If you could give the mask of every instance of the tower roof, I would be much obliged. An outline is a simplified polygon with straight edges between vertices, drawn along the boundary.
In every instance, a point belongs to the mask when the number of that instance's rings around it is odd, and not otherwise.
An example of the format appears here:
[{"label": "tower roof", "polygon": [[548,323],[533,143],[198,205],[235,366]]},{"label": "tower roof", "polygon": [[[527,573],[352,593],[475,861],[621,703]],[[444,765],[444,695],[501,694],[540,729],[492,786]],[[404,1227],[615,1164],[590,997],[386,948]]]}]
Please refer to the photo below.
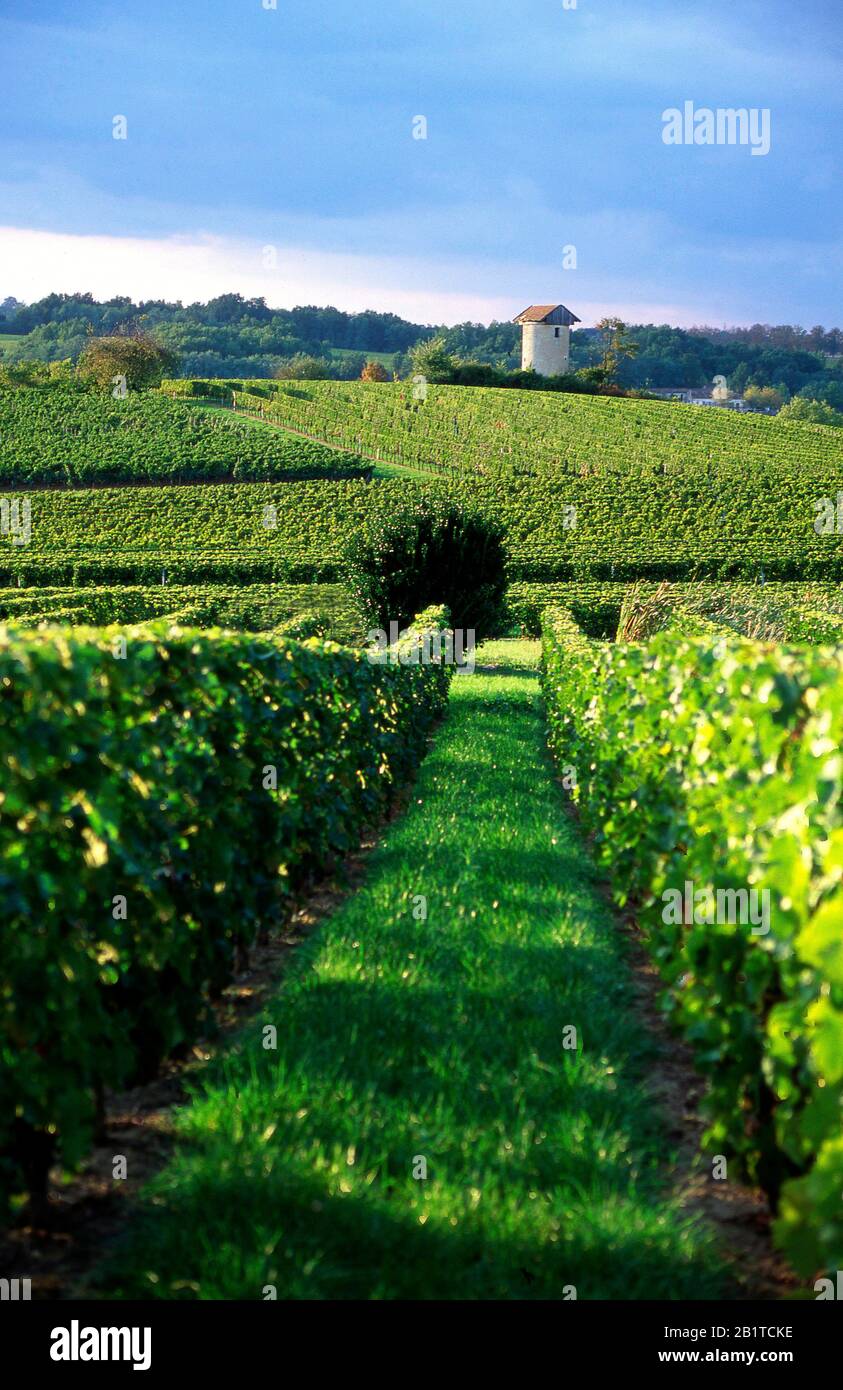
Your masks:
[{"label": "tower roof", "polygon": [[521,324],[530,323],[543,323],[569,326],[582,321],[562,304],[531,305],[512,321]]}]

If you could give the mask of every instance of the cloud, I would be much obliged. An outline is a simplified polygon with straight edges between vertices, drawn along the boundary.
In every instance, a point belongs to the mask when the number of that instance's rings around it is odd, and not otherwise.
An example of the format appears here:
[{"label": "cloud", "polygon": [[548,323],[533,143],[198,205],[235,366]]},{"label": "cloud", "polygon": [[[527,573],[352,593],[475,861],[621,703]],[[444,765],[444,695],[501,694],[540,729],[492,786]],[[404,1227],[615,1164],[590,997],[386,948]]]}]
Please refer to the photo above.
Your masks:
[{"label": "cloud", "polygon": [[[264,247],[257,243],[200,233],[166,238],[80,236],[0,226],[0,262],[10,269],[2,289],[30,302],[50,292],[91,292],[99,300],[127,294],[134,299],[205,300],[221,293],[238,292],[247,297],[263,296],[273,308],[309,303],[330,304],[349,311],[372,309],[395,313],[420,323],[486,322],[510,319],[554,284],[586,325],[611,312],[635,321],[690,324],[711,315],[711,306],[636,296],[619,284],[616,297],[579,299],[573,280],[567,290],[560,269],[458,261],[427,263],[420,260],[313,251],[300,246]],[[501,294],[489,291],[495,284],[503,288]]]},{"label": "cloud", "polygon": [[420,263],[309,250],[292,246],[263,247],[259,244],[200,233],[161,238],[68,235],[21,228],[0,227],[0,260],[7,269],[3,290],[29,302],[51,292],[91,292],[99,299],[128,294],[136,300],[159,298],[188,302],[207,299],[226,292],[239,292],[248,297],[264,296],[272,307],[311,303],[330,304],[350,311],[368,308],[396,312],[415,321],[438,323],[510,317],[515,311],[504,296],[491,296],[461,288],[457,273],[443,275],[438,286],[424,287],[425,271]]}]

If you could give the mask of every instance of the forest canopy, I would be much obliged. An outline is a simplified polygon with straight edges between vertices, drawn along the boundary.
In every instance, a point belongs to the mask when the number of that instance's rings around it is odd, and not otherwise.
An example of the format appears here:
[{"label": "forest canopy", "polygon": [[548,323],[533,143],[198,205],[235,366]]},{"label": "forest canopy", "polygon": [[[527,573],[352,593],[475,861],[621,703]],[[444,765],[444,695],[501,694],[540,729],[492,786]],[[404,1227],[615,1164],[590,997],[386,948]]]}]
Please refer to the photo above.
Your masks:
[{"label": "forest canopy", "polygon": [[[249,298],[233,293],[189,305],[161,300],[134,302],[124,295],[98,302],[91,293],[52,294],[28,306],[9,296],[0,303],[0,351],[5,362],[78,360],[91,337],[144,332],[179,360],[179,373],[186,377],[267,377],[290,374],[290,364],[303,358],[319,360],[324,374],[354,380],[372,360],[380,362],[387,376],[410,374],[412,348],[432,339],[441,339],[445,354],[510,371],[520,366],[520,328],[511,322],[465,323],[453,326],[415,324],[391,313],[368,311],[349,313],[333,307],[301,306],[290,309],[270,308],[263,297]],[[618,367],[617,383],[626,388],[707,387],[718,374],[726,377],[731,392],[741,395],[748,387],[773,388],[786,401],[798,396],[843,409],[843,329],[756,324],[748,328],[696,327],[686,330],[664,325],[628,325],[640,350]],[[598,330],[583,327],[572,333],[572,371],[596,367],[602,358]]]}]

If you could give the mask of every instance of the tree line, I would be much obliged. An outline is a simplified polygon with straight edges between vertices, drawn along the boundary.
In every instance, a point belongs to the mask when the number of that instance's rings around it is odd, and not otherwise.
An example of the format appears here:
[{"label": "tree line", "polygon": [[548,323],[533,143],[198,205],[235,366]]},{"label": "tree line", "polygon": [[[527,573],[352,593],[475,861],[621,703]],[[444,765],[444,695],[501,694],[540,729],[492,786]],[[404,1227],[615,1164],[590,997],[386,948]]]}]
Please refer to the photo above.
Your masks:
[{"label": "tree line", "polygon": [[[173,369],[185,377],[265,378],[273,376],[359,378],[374,358],[387,378],[408,376],[414,370],[412,350],[434,341],[446,357],[459,360],[465,384],[498,384],[484,366],[506,375],[520,371],[520,326],[509,322],[468,323],[452,326],[414,324],[393,314],[368,311],[353,314],[331,307],[270,308],[264,299],[225,294],[203,303],[185,304],[160,300],[134,302],[126,296],[98,302],[91,294],[53,294],[27,306],[11,297],[0,303],[0,349],[4,363],[78,361],[93,337],[149,335],[179,364]],[[688,331],[664,325],[636,325],[629,328],[638,352],[621,356],[610,375],[617,388],[639,390],[676,387],[706,388],[716,376],[725,376],[731,391],[740,396],[749,388],[773,390],[784,403],[795,397],[818,400],[841,411],[843,404],[843,330],[755,324],[749,328],[696,327]],[[585,328],[572,332],[571,373],[595,376],[604,365],[605,344],[600,330]],[[3,349],[3,333],[17,336]],[[369,366],[370,380],[379,375]]]}]

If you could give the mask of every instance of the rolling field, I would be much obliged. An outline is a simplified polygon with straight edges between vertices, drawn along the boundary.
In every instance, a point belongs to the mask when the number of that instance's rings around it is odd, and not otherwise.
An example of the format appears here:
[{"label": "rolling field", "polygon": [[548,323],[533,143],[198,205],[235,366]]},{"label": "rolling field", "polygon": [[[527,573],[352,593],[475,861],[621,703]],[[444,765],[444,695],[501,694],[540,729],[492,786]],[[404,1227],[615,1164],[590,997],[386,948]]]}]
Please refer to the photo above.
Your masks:
[{"label": "rolling field", "polygon": [[20,334],[0,334],[0,358],[4,357],[4,349],[20,343],[26,335]]},{"label": "rolling field", "polygon": [[287,477],[360,476],[368,472],[367,466],[352,457],[341,459],[333,451],[269,428],[253,429],[231,416],[186,410],[155,393],[130,393],[122,400],[65,386],[0,389],[0,485],[18,487],[39,483],[62,487],[118,482],[135,483],[186,482]]},{"label": "rolling field", "polygon": [[[843,527],[816,525],[843,488],[843,441],[834,430],[641,401],[438,387],[414,403],[410,384],[225,383],[262,421],[207,407],[209,383],[180,382],[125,401],[54,387],[0,391],[0,675],[4,687],[2,841],[8,924],[0,948],[0,1192],[13,1219],[25,1199],[57,1202],[57,1175],[85,1165],[104,1094],[147,1083],[163,1060],[191,1049],[252,954],[367,837],[378,841],[357,891],[334,895],[257,1018],[226,1042],[174,1122],[175,1153],[148,1188],[135,1192],[118,1246],[89,1268],[90,1287],[115,1297],[261,1299],[265,1285],[288,1298],[559,1298],[736,1298],[759,1283],[675,1186],[675,1134],[653,1094],[665,1053],[641,1010],[629,932],[658,980],[658,1004],[704,1080],[707,1133],[694,1173],[708,1183],[713,1154],[768,1204],[776,1247],[799,1288],[843,1263],[841,878],[843,665]],[[364,525],[423,495],[446,499],[503,524],[508,588],[499,631],[470,676],[400,659],[371,662],[362,648],[366,627],[347,587],[346,547]],[[687,882],[707,891],[764,895],[764,919],[697,919]],[[419,616],[419,631],[439,633],[447,619],[441,608]],[[677,890],[683,905],[669,921],[662,904]]]},{"label": "rolling field", "polygon": [[20,544],[10,526],[0,538],[0,579],[7,583],[158,582],[164,569],[172,582],[336,581],[342,578],[344,548],[365,518],[389,514],[402,498],[422,492],[458,500],[504,523],[511,582],[676,580],[837,581],[843,578],[843,536],[816,532],[821,499],[835,499],[839,475],[825,463],[818,471],[773,486],[767,476],[709,482],[689,479],[631,479],[619,488],[604,477],[556,482],[422,481],[416,478],[295,480],[279,483],[235,483],[186,488],[164,479],[158,486],[60,490],[26,490],[19,499],[29,505],[31,536]]},{"label": "rolling field", "polygon": [[[5,505],[29,508],[29,539],[23,544],[11,524],[0,534],[0,583],[17,586],[305,583],[341,583],[344,549],[365,518],[389,514],[401,498],[422,492],[452,497],[504,523],[510,580],[521,614],[529,610],[531,631],[538,633],[537,609],[524,587],[569,584],[643,581],[835,582],[843,578],[843,549],[838,527],[821,534],[816,530],[823,499],[835,500],[843,468],[843,446],[832,429],[781,427],[773,420],[650,403],[452,388],[469,401],[460,410],[469,438],[462,473],[472,470],[474,416],[489,414],[488,398],[499,412],[525,412],[525,438],[538,436],[554,409],[570,428],[575,417],[591,452],[589,466],[541,476],[419,478],[392,464],[393,477],[370,477],[371,463],[258,422],[149,395],[137,404],[54,390],[19,390],[0,393],[0,467],[17,492]],[[649,432],[646,461],[619,474],[607,466],[603,455],[636,433],[642,411]],[[340,384],[344,398],[367,402],[381,391],[388,405],[402,388]],[[435,410],[445,388],[432,388],[422,410]],[[47,478],[63,485],[40,491],[26,483]],[[176,485],[188,477],[207,480],[201,488]],[[122,486],[82,486],[120,479]],[[244,481],[271,473],[275,481]]]},{"label": "rolling field", "polygon": [[429,385],[424,400],[414,399],[412,382],[382,384],[334,382],[179,382],[164,383],[162,389],[184,398],[195,392],[199,399],[216,389],[228,401],[233,393],[242,409],[263,411],[266,417],[331,442],[397,462],[503,478],[615,475],[632,475],[648,479],[680,474],[691,479],[771,475],[776,480],[840,467],[843,455],[840,432],[826,426],[788,424],[760,415],[738,416],[726,410],[708,410],[657,401],[631,400],[557,393]]}]

